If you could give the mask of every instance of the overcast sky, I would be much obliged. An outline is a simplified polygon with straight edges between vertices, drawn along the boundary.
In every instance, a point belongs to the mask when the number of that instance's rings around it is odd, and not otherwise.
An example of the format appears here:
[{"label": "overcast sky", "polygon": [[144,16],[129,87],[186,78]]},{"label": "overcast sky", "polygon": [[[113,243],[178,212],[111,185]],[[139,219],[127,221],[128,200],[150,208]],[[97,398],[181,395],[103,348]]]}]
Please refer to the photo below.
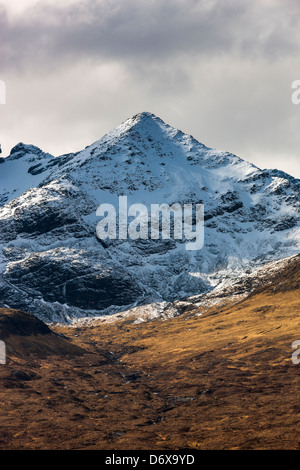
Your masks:
[{"label": "overcast sky", "polygon": [[4,157],[18,141],[34,144],[55,155],[79,150],[93,142],[131,116],[142,111],[149,111],[159,116],[166,122],[193,136],[208,146],[232,152],[262,168],[278,168],[300,178],[300,105],[291,103],[292,82],[300,78],[300,2],[296,0],[66,0],[0,0],[0,80],[5,81],[7,90],[6,105],[0,105],[0,139]]}]

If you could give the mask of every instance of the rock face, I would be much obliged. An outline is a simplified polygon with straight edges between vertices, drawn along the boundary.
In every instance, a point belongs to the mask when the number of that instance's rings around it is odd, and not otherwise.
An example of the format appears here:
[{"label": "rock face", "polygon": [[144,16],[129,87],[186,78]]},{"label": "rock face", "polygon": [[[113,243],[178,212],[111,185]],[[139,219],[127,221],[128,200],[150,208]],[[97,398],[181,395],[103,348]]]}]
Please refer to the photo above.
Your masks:
[{"label": "rock face", "polygon": [[[136,305],[171,300],[210,291],[227,276],[254,268],[266,262],[290,256],[299,252],[299,180],[278,170],[262,170],[232,154],[211,149],[198,142],[191,136],[171,127],[150,113],[142,113],[131,118],[114,130],[80,152],[54,157],[32,145],[18,144],[0,166],[0,305],[23,309],[33,313],[45,322],[68,321],[81,317],[113,313]],[[202,250],[186,251],[184,240],[143,240],[100,240],[96,237],[97,207],[104,202],[118,207],[118,196],[127,195],[129,204],[140,203],[148,207],[152,204],[204,204],[205,242]]]}]

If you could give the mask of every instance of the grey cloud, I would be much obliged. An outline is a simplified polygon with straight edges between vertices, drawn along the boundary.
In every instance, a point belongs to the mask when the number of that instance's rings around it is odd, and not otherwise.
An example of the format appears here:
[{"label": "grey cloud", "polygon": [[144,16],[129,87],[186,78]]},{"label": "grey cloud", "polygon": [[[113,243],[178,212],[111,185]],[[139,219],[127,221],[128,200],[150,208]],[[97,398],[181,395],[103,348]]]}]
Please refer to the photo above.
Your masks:
[{"label": "grey cloud", "polygon": [[259,0],[103,0],[73,0],[72,5],[56,0],[43,0],[20,17],[6,15],[5,9],[0,3],[0,33],[1,79],[7,80],[7,104],[0,111],[5,117],[1,123],[1,143],[5,154],[20,140],[38,145],[51,153],[58,154],[81,149],[135,113],[148,110],[208,145],[235,153],[262,167],[277,167],[298,176],[300,170],[298,161],[300,108],[291,104],[291,81],[300,78],[296,68],[300,36],[297,20],[300,12],[299,1]]},{"label": "grey cloud", "polygon": [[29,67],[35,64],[51,67],[56,64],[83,60],[115,60],[132,63],[137,66],[139,62],[146,64],[150,61],[168,61],[181,56],[209,56],[221,54],[249,54],[255,56],[276,57],[294,51],[299,37],[295,16],[300,7],[292,2],[287,7],[282,6],[271,9],[262,2],[246,0],[242,2],[235,0],[218,1],[200,0],[154,0],[150,2],[142,0],[111,0],[107,1],[88,0],[66,7],[59,7],[50,2],[40,2],[23,17],[9,20],[2,8],[0,15],[1,47],[2,67]]}]

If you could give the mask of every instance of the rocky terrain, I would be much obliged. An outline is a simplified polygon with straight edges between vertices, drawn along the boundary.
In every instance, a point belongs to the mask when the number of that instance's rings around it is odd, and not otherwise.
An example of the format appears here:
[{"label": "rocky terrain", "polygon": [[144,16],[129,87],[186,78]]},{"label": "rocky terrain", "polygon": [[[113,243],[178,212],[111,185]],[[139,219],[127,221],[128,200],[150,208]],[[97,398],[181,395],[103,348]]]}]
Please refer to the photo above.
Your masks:
[{"label": "rocky terrain", "polygon": [[[81,318],[94,317],[124,312],[136,307],[144,306],[152,318],[168,309],[164,315],[173,316],[168,303],[188,297],[205,293],[224,285],[224,279],[236,279],[255,271],[265,264],[299,253],[299,181],[287,174],[277,170],[262,170],[230,153],[212,149],[198,142],[192,137],[166,124],[156,116],[146,112],[131,118],[93,144],[76,153],[54,157],[34,146],[20,143],[12,149],[9,156],[0,161],[0,306],[29,311],[47,323],[58,322],[74,322]],[[141,203],[148,207],[154,203],[204,204],[205,228],[203,249],[196,251],[186,251],[185,240],[141,240],[99,240],[96,235],[97,208],[102,202],[117,205],[119,195],[127,195],[129,204]]]}]

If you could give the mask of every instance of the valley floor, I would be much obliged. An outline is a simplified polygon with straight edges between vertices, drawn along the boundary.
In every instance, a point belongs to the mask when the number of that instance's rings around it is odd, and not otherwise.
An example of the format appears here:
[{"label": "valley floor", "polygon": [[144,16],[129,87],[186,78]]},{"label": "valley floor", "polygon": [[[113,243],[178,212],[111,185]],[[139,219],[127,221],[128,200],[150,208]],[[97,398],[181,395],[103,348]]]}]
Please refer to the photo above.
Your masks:
[{"label": "valley floor", "polygon": [[130,318],[118,322],[99,325],[72,327],[55,326],[48,332],[36,330],[30,333],[13,329],[14,320],[4,327],[6,319],[23,314],[1,308],[0,322],[7,346],[7,365],[0,365],[0,449],[148,449],[299,449],[299,424],[300,420],[299,385],[300,366],[292,363],[292,341],[300,340],[299,321],[300,304],[299,287],[299,257],[268,284],[258,288],[247,298],[231,305],[216,306],[202,312],[200,307],[189,306],[180,316],[164,321],[160,319],[136,324]]}]

